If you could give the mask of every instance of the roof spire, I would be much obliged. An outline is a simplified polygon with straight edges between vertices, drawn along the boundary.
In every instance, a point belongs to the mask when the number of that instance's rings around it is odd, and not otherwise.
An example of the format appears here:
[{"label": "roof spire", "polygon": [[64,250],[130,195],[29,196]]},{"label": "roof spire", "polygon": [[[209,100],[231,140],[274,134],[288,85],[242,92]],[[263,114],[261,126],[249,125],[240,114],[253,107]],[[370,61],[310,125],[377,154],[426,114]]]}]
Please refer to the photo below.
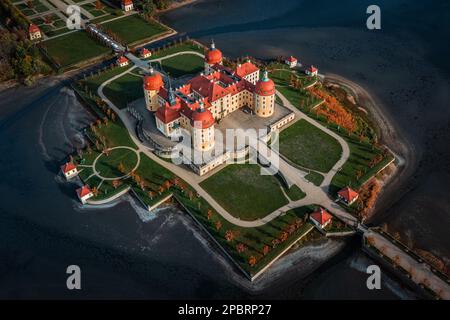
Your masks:
[{"label": "roof spire", "polygon": [[262,80],[263,81],[265,82],[269,80],[268,75],[268,71],[266,70],[264,70]]},{"label": "roof spire", "polygon": [[214,39],[211,40],[211,45],[210,49],[213,50],[215,49],[215,46]]},{"label": "roof spire", "polygon": [[173,106],[176,102],[174,91],[171,84],[171,79],[169,74],[166,76],[168,77],[169,85],[169,90],[168,94],[169,104]]}]

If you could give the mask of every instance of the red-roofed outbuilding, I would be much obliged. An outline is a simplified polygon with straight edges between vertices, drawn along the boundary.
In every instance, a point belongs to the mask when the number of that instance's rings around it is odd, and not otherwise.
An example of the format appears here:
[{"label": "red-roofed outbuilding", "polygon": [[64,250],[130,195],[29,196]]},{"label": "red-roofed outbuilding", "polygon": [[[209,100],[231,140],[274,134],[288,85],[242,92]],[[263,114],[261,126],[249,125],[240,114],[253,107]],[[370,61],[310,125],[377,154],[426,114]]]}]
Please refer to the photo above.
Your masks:
[{"label": "red-roofed outbuilding", "polygon": [[359,195],[358,193],[349,187],[348,186],[338,191],[338,198],[347,205],[351,205],[352,204],[358,199]]},{"label": "red-roofed outbuilding", "polygon": [[89,186],[87,185],[85,185],[80,188],[76,190],[77,195],[80,201],[81,201],[84,205],[88,199],[94,196],[94,195]]},{"label": "red-roofed outbuilding", "polygon": [[322,229],[324,228],[331,222],[332,218],[331,214],[328,213],[325,209],[321,208],[311,214],[310,216],[310,220],[318,227]]},{"label": "red-roofed outbuilding", "polygon": [[28,31],[29,33],[29,38],[30,40],[34,40],[42,38],[42,35],[40,30],[38,26],[34,24],[30,24],[29,27]]},{"label": "red-roofed outbuilding", "polygon": [[316,67],[312,66],[309,67],[309,68],[305,70],[305,73],[310,76],[317,76],[318,74],[318,69]]},{"label": "red-roofed outbuilding", "polygon": [[147,58],[151,56],[152,55],[151,51],[144,47],[144,49],[143,47],[140,51],[140,54],[141,58]]},{"label": "red-roofed outbuilding", "polygon": [[127,66],[129,64],[129,60],[125,57],[124,56],[120,56],[117,60],[117,64],[121,67]]},{"label": "red-roofed outbuilding", "polygon": [[298,62],[297,58],[296,58],[292,56],[288,57],[285,61],[285,63],[291,68],[295,67],[295,65],[296,67]]},{"label": "red-roofed outbuilding", "polygon": [[67,162],[67,163],[61,166],[61,171],[64,175],[66,179],[70,179],[75,176],[78,175],[78,171],[76,165],[71,162]]}]

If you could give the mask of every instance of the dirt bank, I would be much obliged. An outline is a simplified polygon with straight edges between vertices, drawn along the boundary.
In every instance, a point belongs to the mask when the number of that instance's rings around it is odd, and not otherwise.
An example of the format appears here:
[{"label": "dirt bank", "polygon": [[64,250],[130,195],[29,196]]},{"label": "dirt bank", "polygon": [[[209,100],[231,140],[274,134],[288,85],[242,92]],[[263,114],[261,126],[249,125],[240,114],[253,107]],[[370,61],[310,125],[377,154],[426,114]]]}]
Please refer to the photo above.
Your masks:
[{"label": "dirt bank", "polygon": [[[359,104],[365,107],[368,112],[371,119],[377,127],[377,132],[379,133],[380,143],[386,145],[396,156],[398,170],[395,170],[395,175],[390,178],[384,187],[378,198],[372,217],[379,215],[379,213],[384,211],[404,195],[400,191],[400,186],[404,185],[405,181],[413,172],[417,158],[414,150],[414,146],[405,138],[404,134],[395,123],[388,111],[378,99],[373,95],[356,83],[339,75],[333,74],[325,74],[325,81],[342,86],[350,90]],[[370,223],[371,219],[367,222]]]}]

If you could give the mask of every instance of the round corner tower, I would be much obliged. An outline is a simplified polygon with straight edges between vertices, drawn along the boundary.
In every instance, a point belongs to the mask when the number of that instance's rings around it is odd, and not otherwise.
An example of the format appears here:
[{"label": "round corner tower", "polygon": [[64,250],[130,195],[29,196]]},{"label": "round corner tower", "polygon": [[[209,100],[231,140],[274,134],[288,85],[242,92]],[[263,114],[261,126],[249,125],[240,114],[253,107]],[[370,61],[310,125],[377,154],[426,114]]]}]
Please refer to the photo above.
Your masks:
[{"label": "round corner tower", "polygon": [[158,93],[162,86],[163,88],[163,80],[161,74],[153,70],[153,68],[150,68],[150,73],[144,77],[144,83],[143,83],[145,103],[148,110],[154,112],[158,110],[159,106],[158,97]]},{"label": "round corner tower", "polygon": [[261,117],[269,117],[273,115],[275,108],[275,85],[273,81],[268,78],[268,72],[264,70],[263,76],[257,83],[255,89],[254,108],[255,114]]}]

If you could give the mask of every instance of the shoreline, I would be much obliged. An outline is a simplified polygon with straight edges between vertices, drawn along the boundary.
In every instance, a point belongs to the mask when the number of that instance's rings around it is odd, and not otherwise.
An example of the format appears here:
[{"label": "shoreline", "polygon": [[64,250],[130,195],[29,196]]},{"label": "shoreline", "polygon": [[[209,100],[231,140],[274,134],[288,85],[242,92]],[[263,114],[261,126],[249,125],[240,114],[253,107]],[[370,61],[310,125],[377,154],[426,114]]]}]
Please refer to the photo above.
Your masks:
[{"label": "shoreline", "polygon": [[157,15],[161,14],[166,13],[175,9],[191,4],[199,0],[184,0],[182,1],[176,1],[171,4],[165,9],[160,10],[156,12]]},{"label": "shoreline", "polygon": [[411,175],[417,159],[413,144],[406,139],[404,134],[394,122],[387,109],[373,94],[356,83],[340,75],[329,73],[325,73],[325,81],[336,84],[342,87],[345,87],[351,90],[358,103],[364,107],[368,113],[368,115],[375,124],[379,133],[379,142],[386,145],[396,158],[396,168],[389,177],[385,181],[371,214],[366,223],[371,224],[376,220],[379,222],[380,218],[385,217],[381,212],[392,206],[403,195],[396,192],[393,198],[392,193],[386,191],[399,190],[400,186],[404,185],[404,180]]}]

